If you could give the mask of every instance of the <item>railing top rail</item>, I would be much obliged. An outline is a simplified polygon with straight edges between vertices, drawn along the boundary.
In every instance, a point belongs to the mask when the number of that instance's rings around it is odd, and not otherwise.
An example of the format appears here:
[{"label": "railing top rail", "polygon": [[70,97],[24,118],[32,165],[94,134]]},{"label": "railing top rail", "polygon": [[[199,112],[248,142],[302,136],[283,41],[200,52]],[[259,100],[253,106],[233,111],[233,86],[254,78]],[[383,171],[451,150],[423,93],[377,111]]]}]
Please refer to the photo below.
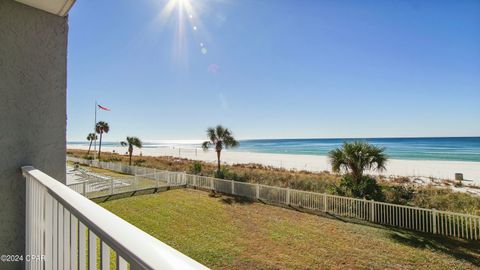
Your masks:
[{"label": "railing top rail", "polygon": [[100,206],[86,198],[44,173],[30,166],[26,166],[21,168],[25,176],[29,176],[34,178],[47,189],[49,193],[71,212],[84,224],[96,234],[120,255],[129,261],[132,265],[140,267],[144,269],[209,269],[178,251],[155,238]]}]

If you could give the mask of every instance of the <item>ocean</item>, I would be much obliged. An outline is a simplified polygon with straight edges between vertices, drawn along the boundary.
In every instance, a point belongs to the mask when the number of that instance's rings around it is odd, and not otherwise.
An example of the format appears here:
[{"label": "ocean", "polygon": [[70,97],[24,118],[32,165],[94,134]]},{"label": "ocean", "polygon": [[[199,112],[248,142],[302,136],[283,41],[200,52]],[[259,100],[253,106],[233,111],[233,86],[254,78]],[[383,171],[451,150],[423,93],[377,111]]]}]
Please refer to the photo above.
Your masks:
[{"label": "ocean", "polygon": [[[274,139],[240,140],[240,146],[234,151],[286,154],[319,155],[327,155],[329,151],[337,147],[341,146],[344,141],[363,140],[378,146],[385,147],[387,155],[391,158],[396,159],[419,160],[437,160],[460,161],[469,161],[480,162],[480,137],[441,137],[427,138],[424,137],[420,138],[362,138],[356,139],[352,138],[344,139],[339,138],[325,139]],[[177,141],[162,141],[150,142],[146,141],[143,148],[171,147],[180,148],[189,148],[200,147],[199,142]],[[88,145],[88,142],[68,142],[69,145]],[[104,146],[119,146],[119,142],[105,142]]]}]

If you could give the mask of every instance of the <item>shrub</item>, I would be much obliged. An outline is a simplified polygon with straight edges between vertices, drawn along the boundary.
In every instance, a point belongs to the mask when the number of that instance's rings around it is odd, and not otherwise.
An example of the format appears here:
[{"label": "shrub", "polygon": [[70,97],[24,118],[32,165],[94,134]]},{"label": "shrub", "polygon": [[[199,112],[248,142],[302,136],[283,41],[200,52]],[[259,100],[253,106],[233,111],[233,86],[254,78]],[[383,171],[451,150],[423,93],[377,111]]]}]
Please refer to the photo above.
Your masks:
[{"label": "shrub", "polygon": [[200,162],[196,161],[194,161],[191,166],[190,168],[190,172],[194,174],[200,174],[202,171],[202,164]]},{"label": "shrub", "polygon": [[245,174],[241,174],[234,172],[230,171],[227,167],[223,166],[222,166],[220,171],[215,171],[215,173],[214,175],[216,178],[228,180],[232,180],[240,182],[246,182],[247,178]]},{"label": "shrub", "polygon": [[377,183],[375,179],[367,176],[363,176],[359,181],[355,180],[351,175],[345,175],[340,181],[339,185],[333,185],[333,192],[338,195],[352,197],[370,199],[381,201],[384,199],[381,187]]},{"label": "shrub", "polygon": [[410,186],[398,185],[394,186],[387,186],[383,188],[383,192],[385,197],[385,201],[390,203],[406,205],[411,201],[414,196],[414,188]]},{"label": "shrub", "polygon": [[122,161],[122,158],[113,156],[111,156],[107,159],[105,160],[107,161],[118,162]]},{"label": "shrub", "polygon": [[440,209],[447,211],[459,212],[476,215],[480,215],[480,197],[470,195],[465,193],[457,192],[447,188],[442,189],[430,186],[424,187],[419,187],[413,197],[411,201],[412,204],[419,207]]},{"label": "shrub", "polygon": [[144,159],[138,159],[134,161],[134,165],[137,166],[139,166],[145,163],[147,161]]}]

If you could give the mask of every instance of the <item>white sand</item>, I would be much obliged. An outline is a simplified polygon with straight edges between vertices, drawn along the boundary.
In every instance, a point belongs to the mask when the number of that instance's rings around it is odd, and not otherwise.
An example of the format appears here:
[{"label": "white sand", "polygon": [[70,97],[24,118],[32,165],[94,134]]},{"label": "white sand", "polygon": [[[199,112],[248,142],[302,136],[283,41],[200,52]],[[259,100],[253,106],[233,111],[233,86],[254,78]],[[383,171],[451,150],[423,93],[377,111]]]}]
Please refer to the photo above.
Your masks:
[{"label": "white sand", "polygon": [[[388,176],[431,177],[441,179],[454,179],[455,173],[463,173],[466,180],[464,184],[471,184],[480,185],[480,162],[447,161],[425,160],[406,160],[390,159],[387,165],[387,170],[381,174]],[[223,150],[221,159],[223,163],[231,164],[248,163],[256,163],[264,165],[292,169],[314,171],[332,170],[326,156],[306,155],[278,154],[244,152]],[[205,152],[200,149],[170,148],[144,148],[140,150],[135,149],[133,153],[137,155],[141,153],[146,156],[171,156],[210,162],[216,162],[216,155],[213,151]],[[102,147],[102,151],[122,153],[127,152],[125,147],[107,147]],[[68,145],[67,148],[72,149],[87,149],[88,147],[73,145]]]}]

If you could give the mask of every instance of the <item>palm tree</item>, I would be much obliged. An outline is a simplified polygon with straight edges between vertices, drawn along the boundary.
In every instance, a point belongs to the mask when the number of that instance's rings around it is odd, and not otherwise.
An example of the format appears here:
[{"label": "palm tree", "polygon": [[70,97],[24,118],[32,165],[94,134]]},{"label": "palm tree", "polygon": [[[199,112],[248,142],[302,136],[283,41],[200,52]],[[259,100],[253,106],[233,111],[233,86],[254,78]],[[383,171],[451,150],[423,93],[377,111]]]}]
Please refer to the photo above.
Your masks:
[{"label": "palm tree", "polygon": [[126,141],[122,141],[121,144],[123,146],[127,146],[128,144],[129,160],[129,165],[131,165],[132,155],[133,151],[133,147],[135,146],[138,148],[142,148],[142,143],[140,139],[136,137],[128,137],[127,136]]},{"label": "palm tree", "polygon": [[357,184],[361,181],[365,170],[373,170],[382,171],[386,169],[385,166],[388,158],[385,153],[385,148],[375,146],[363,141],[356,141],[352,142],[344,142],[343,147],[335,149],[329,152],[329,157],[332,168],[333,171],[338,173],[343,170],[350,174]]},{"label": "palm tree", "polygon": [[95,127],[96,133],[100,134],[99,143],[99,148],[98,159],[100,159],[101,151],[102,137],[103,133],[108,133],[109,131],[109,127],[108,123],[103,121],[99,121],[96,125],[96,129]]},{"label": "palm tree", "polygon": [[220,125],[216,126],[218,127],[213,128],[211,127],[207,129],[207,136],[209,140],[202,143],[202,147],[206,152],[210,147],[214,147],[217,154],[217,166],[218,164],[217,172],[220,172],[220,160],[221,152],[224,148],[228,149],[229,148],[238,146],[239,142],[234,138],[232,132],[228,129]]},{"label": "palm tree", "polygon": [[94,133],[89,133],[87,137],[86,138],[89,142],[90,140],[89,147],[87,152],[87,156],[88,156],[91,149],[92,143],[93,141],[97,139],[97,135]]}]

